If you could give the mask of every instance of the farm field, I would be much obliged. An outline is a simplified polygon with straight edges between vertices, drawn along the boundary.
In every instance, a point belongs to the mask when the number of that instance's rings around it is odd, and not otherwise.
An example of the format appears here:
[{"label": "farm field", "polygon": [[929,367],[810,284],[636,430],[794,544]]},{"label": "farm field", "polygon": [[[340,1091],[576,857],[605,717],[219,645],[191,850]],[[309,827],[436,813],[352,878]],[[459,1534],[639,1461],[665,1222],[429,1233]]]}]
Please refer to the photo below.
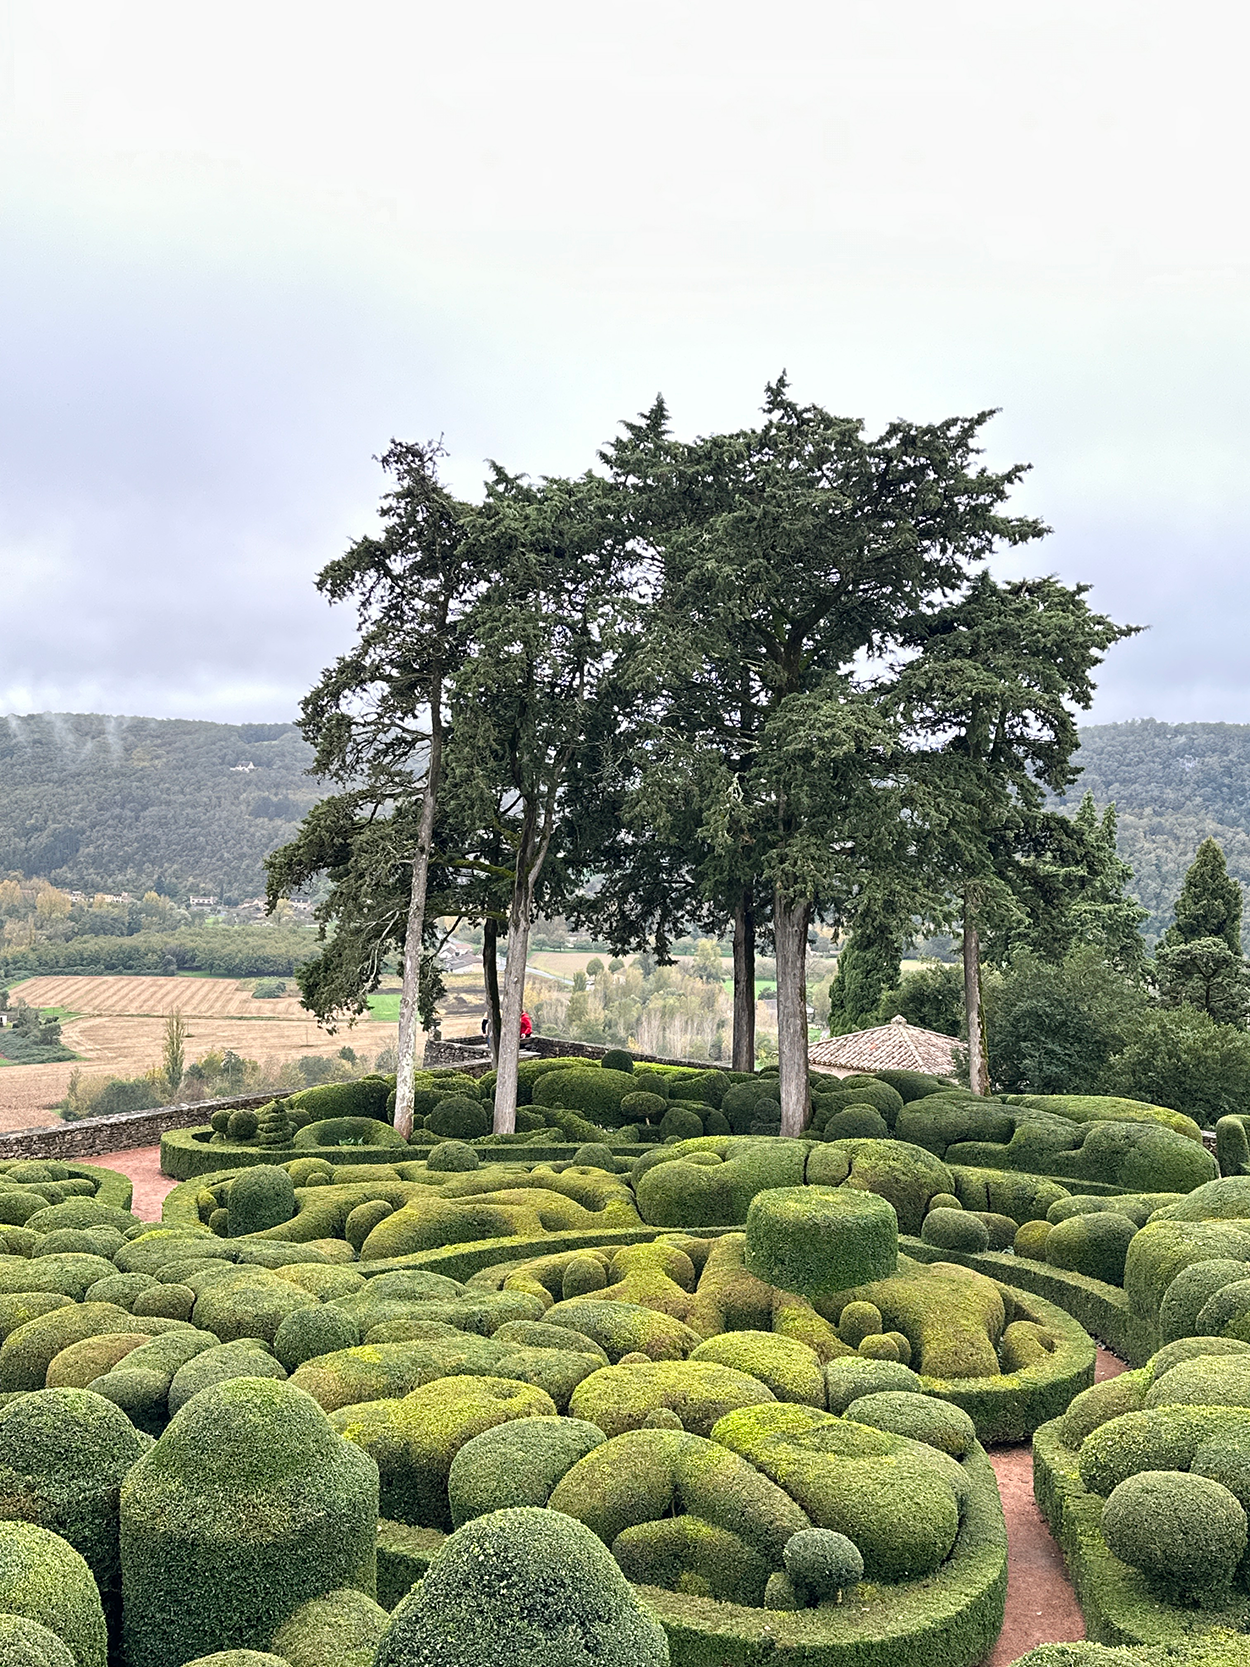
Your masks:
[{"label": "farm field", "polygon": [[[276,1065],[304,1055],[336,1055],[345,1042],[371,1057],[396,1043],[397,1026],[380,1022],[328,1034],[300,1005],[297,995],[258,1001],[251,995],[252,980],[122,976],[47,976],[28,980],[11,988],[10,997],[23,999],[32,1006],[62,1008],[79,1016],[63,1022],[63,1042],[79,1056],[78,1066],[88,1075],[137,1076],[160,1061],[165,1017],[180,1010],[189,1025],[186,1052],[189,1060],[217,1048]],[[52,1124],[60,1120],[51,1108],[64,1096],[74,1062],[39,1065],[15,1065],[0,1069],[0,1130]]]}]

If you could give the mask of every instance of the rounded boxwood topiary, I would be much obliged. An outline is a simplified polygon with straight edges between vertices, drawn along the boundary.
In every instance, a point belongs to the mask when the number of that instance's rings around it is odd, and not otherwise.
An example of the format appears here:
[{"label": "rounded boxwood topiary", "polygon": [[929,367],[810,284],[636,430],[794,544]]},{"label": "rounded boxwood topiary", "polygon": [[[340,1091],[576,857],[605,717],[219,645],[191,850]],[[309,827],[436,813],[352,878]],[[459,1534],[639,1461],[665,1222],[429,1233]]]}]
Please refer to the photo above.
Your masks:
[{"label": "rounded boxwood topiary", "polygon": [[288,1315],[279,1326],[273,1341],[274,1354],[286,1372],[293,1372],[305,1362],[336,1351],[358,1346],[361,1341],[358,1324],[345,1310],[330,1303],[300,1309]]},{"label": "rounded boxwood topiary", "polygon": [[358,1253],[373,1228],[394,1213],[394,1206],[382,1199],[370,1199],[358,1205],[350,1211],[344,1224],[343,1235],[347,1242]]},{"label": "rounded boxwood topiary", "polygon": [[0,1612],[23,1616],[53,1632],[68,1648],[77,1667],[106,1667],[108,1651],[107,1630],[100,1595],[86,1561],[65,1539],[41,1526],[25,1521],[0,1521]]},{"label": "rounded boxwood topiary", "polygon": [[308,1601],[283,1623],[272,1639],[273,1649],[281,1652],[279,1659],[291,1667],[373,1667],[377,1647],[389,1621],[389,1613],[362,1591],[348,1586]]},{"label": "rounded boxwood topiary", "polygon": [[545,1507],[554,1487],[574,1464],[607,1438],[596,1425],[576,1418],[537,1417],[516,1420],[485,1430],[464,1444],[453,1459],[448,1479],[448,1494],[454,1527],[494,1511],[522,1506]]},{"label": "rounded boxwood topiary", "polygon": [[880,1195],[852,1188],[808,1186],[777,1188],[755,1194],[747,1213],[745,1264],[748,1271],[773,1286],[814,1298],[891,1276],[897,1268],[898,1226],[894,1208]]},{"label": "rounded boxwood topiary", "polygon": [[828,1411],[843,1416],[854,1400],[867,1395],[890,1391],[921,1392],[921,1378],[914,1371],[898,1362],[876,1361],[863,1357],[842,1357],[829,1363],[825,1368],[826,1392]]},{"label": "rounded boxwood topiary", "polygon": [[1210,1600],[1227,1591],[1247,1545],[1247,1514],[1230,1490],[1208,1478],[1181,1471],[1141,1471],[1118,1484],[1107,1499],[1101,1517],[1102,1534],[1114,1556],[1149,1575],[1182,1601]]},{"label": "rounded boxwood topiary", "polygon": [[241,1109],[233,1112],[227,1117],[226,1132],[229,1140],[236,1143],[245,1143],[254,1139],[259,1125],[258,1115],[255,1111],[248,1109]]},{"label": "rounded boxwood topiary", "polygon": [[1199,1316],[1209,1300],[1225,1287],[1245,1280],[1250,1271],[1250,1264],[1227,1258],[1214,1258],[1190,1264],[1180,1271],[1168,1286],[1159,1309],[1159,1335],[1165,1344],[1191,1336],[1197,1331]]},{"label": "rounded boxwood topiary", "polygon": [[1013,1241],[1013,1248],[1016,1255],[1039,1261],[1045,1261],[1045,1247],[1052,1227],[1047,1221],[1029,1221],[1019,1227]]},{"label": "rounded boxwood topiary", "polygon": [[843,1591],[863,1578],[864,1564],[862,1556],[852,1540],[844,1534],[828,1529],[814,1528],[800,1531],[791,1537],[784,1548],[783,1557],[786,1572],[797,1591],[815,1601],[841,1598]]},{"label": "rounded boxwood topiary", "polygon": [[399,1605],[377,1651],[376,1667],[412,1667],[427,1661],[448,1667],[554,1667],[669,1667],[669,1650],[661,1625],[645,1610],[606,1546],[588,1529],[559,1512],[523,1506],[478,1517],[453,1533],[436,1554],[426,1575]]},{"label": "rounded boxwood topiary", "polygon": [[245,1378],[205,1389],[179,1412],[154,1447],[131,1470],[120,1490],[125,1650],[130,1667],[173,1667],[216,1647],[263,1649],[276,1627],[309,1599],[350,1584],[373,1594],[376,1578],[377,1469],[370,1458],[337,1434],[312,1398],[285,1383]]},{"label": "rounded boxwood topiary", "polygon": [[651,1091],[638,1091],[623,1095],[620,1105],[621,1116],[630,1122],[659,1123],[668,1108],[668,1100],[659,1094]]},{"label": "rounded boxwood topiary", "polygon": [[915,1391],[889,1390],[869,1394],[852,1401],[844,1414],[851,1420],[915,1440],[962,1460],[976,1443],[976,1426],[965,1410],[948,1402]]},{"label": "rounded boxwood topiary", "polygon": [[929,1211],[922,1224],[921,1237],[925,1243],[944,1250],[976,1253],[987,1250],[990,1242],[989,1231],[985,1223],[976,1214],[959,1209],[940,1208]]},{"label": "rounded boxwood topiary", "polygon": [[1116,1212],[1108,1211],[1070,1217],[1052,1226],[1045,1245],[1045,1258],[1050,1265],[1118,1286],[1122,1284],[1129,1243],[1139,1229],[1129,1218]]},{"label": "rounded boxwood topiary", "polygon": [[460,1141],[472,1140],[488,1133],[492,1125],[484,1105],[461,1094],[442,1100],[427,1117],[426,1126],[429,1131],[445,1139]]},{"label": "rounded boxwood topiary", "polygon": [[635,1063],[633,1057],[628,1051],[621,1049],[610,1049],[605,1052],[600,1062],[602,1069],[625,1073],[633,1073]]},{"label": "rounded boxwood topiary", "polygon": [[330,1118],[308,1124],[296,1130],[291,1143],[296,1148],[307,1147],[359,1146],[372,1147],[405,1147],[407,1143],[403,1136],[390,1124],[374,1118],[345,1116]]},{"label": "rounded boxwood topiary", "polygon": [[54,1388],[23,1395],[0,1411],[0,1516],[38,1521],[65,1540],[85,1559],[102,1594],[108,1595],[118,1580],[118,1490],[125,1475],[148,1447],[149,1439],[139,1434],[123,1411],[99,1395],[83,1389]]},{"label": "rounded boxwood topiary", "polygon": [[0,1667],[75,1667],[74,1657],[67,1645],[46,1627],[24,1616],[0,1613]]},{"label": "rounded boxwood topiary", "polygon": [[682,1140],[701,1137],[704,1133],[703,1120],[692,1106],[678,1102],[670,1102],[659,1125],[661,1140]]},{"label": "rounded boxwood topiary", "polygon": [[431,1151],[427,1160],[427,1166],[431,1171],[457,1173],[475,1171],[481,1163],[477,1152],[462,1139],[448,1138],[441,1140]]},{"label": "rounded boxwood topiary", "polygon": [[868,1301],[852,1301],[843,1307],[838,1327],[839,1339],[850,1348],[857,1349],[866,1338],[882,1335],[883,1329],[883,1318],[879,1309]]}]

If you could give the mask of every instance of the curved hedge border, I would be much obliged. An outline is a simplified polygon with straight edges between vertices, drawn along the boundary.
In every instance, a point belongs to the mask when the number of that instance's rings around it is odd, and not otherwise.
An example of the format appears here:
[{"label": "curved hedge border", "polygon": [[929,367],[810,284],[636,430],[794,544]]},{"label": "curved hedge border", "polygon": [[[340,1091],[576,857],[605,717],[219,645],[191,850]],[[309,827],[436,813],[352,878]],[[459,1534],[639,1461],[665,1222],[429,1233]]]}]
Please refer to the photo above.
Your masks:
[{"label": "curved hedge border", "polygon": [[[96,1201],[110,1208],[129,1210],[133,1196],[133,1182],[129,1176],[100,1164],[88,1162],[76,1162],[54,1159],[48,1161],[60,1164],[71,1178],[85,1178],[97,1182]],[[30,1159],[14,1159],[14,1163],[25,1164],[44,1160]]]},{"label": "curved hedge border", "polygon": [[[1058,1419],[1041,1427],[1034,1436],[1034,1495],[1051,1531],[1063,1551],[1090,1641],[1111,1645],[1181,1644],[1209,1632],[1217,1635],[1231,1624],[1236,1631],[1238,1622],[1219,1608],[1207,1610],[1181,1609],[1165,1603],[1150,1592],[1144,1576],[1112,1555],[1100,1530],[1104,1499],[1086,1489],[1080,1477],[1078,1454],[1064,1444]],[[1245,1593],[1236,1589],[1232,1602],[1244,1613]]]},{"label": "curved hedge border", "polygon": [[[183,1182],[259,1164],[282,1164],[301,1158],[321,1158],[335,1165],[388,1162],[385,1153],[398,1154],[401,1148],[293,1146],[267,1148],[229,1143],[208,1144],[209,1127],[173,1130],[161,1138],[161,1172],[168,1177]],[[572,1160],[579,1147],[578,1143],[544,1144],[520,1142],[506,1145],[473,1145],[480,1163],[544,1163]],[[636,1157],[649,1148],[639,1144],[607,1143],[615,1156]],[[406,1155],[397,1161],[420,1161],[433,1147],[417,1146],[407,1148]]]},{"label": "curved hedge border", "polygon": [[900,1247],[916,1260],[956,1262],[1012,1287],[1046,1299],[1076,1321],[1094,1337],[1132,1365],[1143,1365],[1161,1345],[1157,1327],[1131,1312],[1124,1289],[1029,1258],[1003,1252],[963,1252],[938,1249],[915,1238],[900,1236]]},{"label": "curved hedge border", "polygon": [[[1007,1581],[1007,1536],[994,1471],[979,1445],[962,1461],[969,1491],[953,1554],[939,1571],[914,1582],[857,1588],[844,1604],[797,1612],[757,1609],[645,1586],[638,1589],[665,1629],[675,1667],[796,1667],[913,1667],[920,1659],[937,1667],[975,1667],[987,1657],[1002,1627]],[[420,1578],[445,1537],[436,1530],[412,1528],[383,1519],[378,1534],[378,1595],[389,1608]]]}]

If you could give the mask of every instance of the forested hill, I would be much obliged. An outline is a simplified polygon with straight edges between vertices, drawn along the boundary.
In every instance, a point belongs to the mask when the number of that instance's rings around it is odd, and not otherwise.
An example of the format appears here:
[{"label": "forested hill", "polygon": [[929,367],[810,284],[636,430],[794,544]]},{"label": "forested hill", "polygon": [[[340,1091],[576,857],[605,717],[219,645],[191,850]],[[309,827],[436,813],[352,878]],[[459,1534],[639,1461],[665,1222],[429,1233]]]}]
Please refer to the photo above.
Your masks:
[{"label": "forested hill", "polygon": [[1087,788],[1100,806],[1113,802],[1118,806],[1119,850],[1136,874],[1135,891],[1151,915],[1142,930],[1156,936],[1171,923],[1173,906],[1185,873],[1202,839],[1212,835],[1224,849],[1230,872],[1241,881],[1250,900],[1250,725],[1210,723],[1168,724],[1148,719],[1084,728],[1076,761],[1083,771],[1068,800],[1074,805]]},{"label": "forested hill", "polygon": [[74,714],[44,714],[0,719],[0,878],[8,869],[48,879],[66,890],[142,893],[153,888],[184,899],[186,893],[213,895],[228,903],[254,897],[264,889],[263,856],[288,838],[319,793],[305,773],[312,753],[292,724],[227,725],[207,722]]}]

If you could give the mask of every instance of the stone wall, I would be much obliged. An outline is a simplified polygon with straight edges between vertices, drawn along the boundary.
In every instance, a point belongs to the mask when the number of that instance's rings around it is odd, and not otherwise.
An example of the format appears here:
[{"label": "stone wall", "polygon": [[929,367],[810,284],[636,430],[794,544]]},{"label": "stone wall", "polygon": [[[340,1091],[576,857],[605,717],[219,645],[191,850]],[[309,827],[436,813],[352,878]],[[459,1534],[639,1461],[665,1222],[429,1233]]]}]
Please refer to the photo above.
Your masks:
[{"label": "stone wall", "polygon": [[161,1136],[172,1129],[203,1125],[217,1108],[253,1108],[268,1103],[272,1094],[255,1094],[231,1098],[182,1104],[82,1120],[0,1134],[0,1162],[25,1158],[76,1159],[159,1144]]}]

